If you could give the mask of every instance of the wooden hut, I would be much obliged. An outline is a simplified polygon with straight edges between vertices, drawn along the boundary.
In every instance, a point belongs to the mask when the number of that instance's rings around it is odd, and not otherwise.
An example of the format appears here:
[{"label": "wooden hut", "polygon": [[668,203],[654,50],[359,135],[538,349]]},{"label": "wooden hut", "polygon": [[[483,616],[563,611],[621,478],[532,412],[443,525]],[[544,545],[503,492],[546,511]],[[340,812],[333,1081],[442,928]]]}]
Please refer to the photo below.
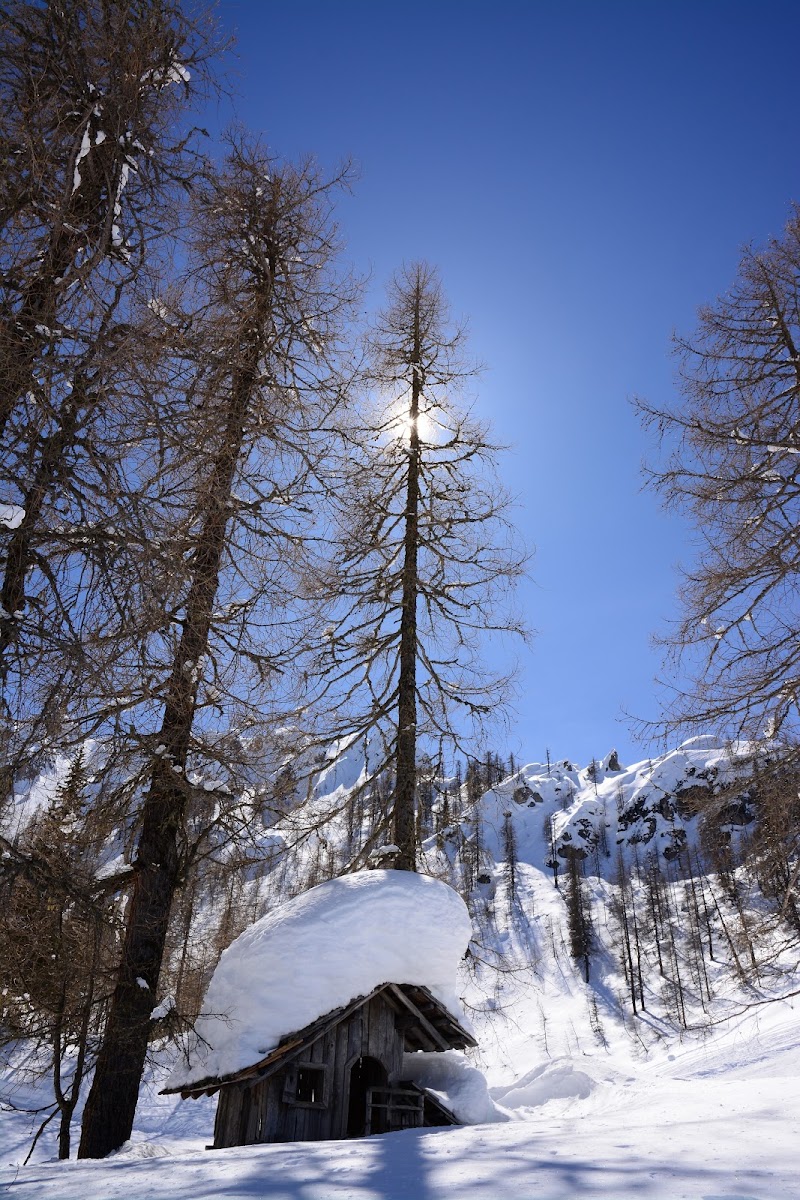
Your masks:
[{"label": "wooden hut", "polygon": [[441,1051],[476,1046],[475,1040],[427,988],[420,985],[385,983],[286,1037],[262,1059],[234,1073],[164,1090],[190,1097],[219,1093],[213,1148],[270,1142],[323,1140],[394,1131],[413,1127],[459,1124],[455,1117],[433,1094],[404,1078],[404,1054],[419,1051]]}]

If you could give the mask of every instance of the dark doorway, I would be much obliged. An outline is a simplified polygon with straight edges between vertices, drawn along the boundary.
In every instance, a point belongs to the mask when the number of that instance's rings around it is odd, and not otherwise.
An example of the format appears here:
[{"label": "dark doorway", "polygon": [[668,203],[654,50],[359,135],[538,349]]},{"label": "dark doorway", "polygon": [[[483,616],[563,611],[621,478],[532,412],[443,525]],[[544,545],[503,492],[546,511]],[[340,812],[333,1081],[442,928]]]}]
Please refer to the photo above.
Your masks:
[{"label": "dark doorway", "polygon": [[[347,1137],[356,1137],[364,1135],[366,1129],[367,1107],[367,1094],[370,1087],[386,1086],[388,1079],[387,1072],[379,1060],[364,1055],[355,1061],[350,1071]],[[370,1132],[375,1133],[385,1132],[385,1115],[373,1114]]]}]

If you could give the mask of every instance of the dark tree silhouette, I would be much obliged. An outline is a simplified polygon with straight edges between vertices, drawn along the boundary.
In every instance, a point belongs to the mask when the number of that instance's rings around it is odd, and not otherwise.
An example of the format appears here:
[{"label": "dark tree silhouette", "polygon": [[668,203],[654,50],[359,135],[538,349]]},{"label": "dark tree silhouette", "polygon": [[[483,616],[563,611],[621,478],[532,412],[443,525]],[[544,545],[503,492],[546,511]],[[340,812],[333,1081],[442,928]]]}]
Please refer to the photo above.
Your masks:
[{"label": "dark tree silhouette", "polygon": [[47,4],[10,0],[0,15],[0,145],[4,154],[0,204],[0,700],[3,717],[4,772],[10,781],[15,761],[29,758],[59,726],[69,685],[85,671],[87,646],[101,621],[89,598],[114,551],[115,506],[109,495],[108,475],[123,446],[120,436],[130,418],[124,399],[126,379],[143,349],[134,326],[131,307],[177,220],[176,198],[198,169],[191,138],[175,130],[190,93],[203,86],[210,45],[202,14],[195,24],[175,0],[68,0]]},{"label": "dark tree silhouette", "polygon": [[668,451],[664,464],[650,472],[650,479],[669,506],[687,514],[695,526],[699,545],[695,563],[686,570],[682,591],[683,613],[666,645],[691,682],[676,686],[668,720],[670,727],[718,728],[732,735],[797,737],[800,730],[800,541],[796,536],[800,515],[800,210],[794,209],[783,236],[744,254],[734,284],[718,301],[701,309],[695,335],[677,342],[682,399],[674,407],[662,409],[642,401],[638,405],[647,424],[657,430]]},{"label": "dark tree silhouette", "polygon": [[[176,612],[178,635],[155,640],[149,654],[168,653],[160,723],[153,736],[122,958],[83,1123],[79,1156],[100,1158],[126,1141],[132,1126],[173,900],[185,870],[186,819],[195,793],[196,766],[223,755],[234,716],[243,731],[291,656],[288,645],[275,611],[278,595],[292,592],[293,563],[303,542],[297,524],[312,464],[326,442],[319,433],[339,396],[338,379],[331,371],[339,325],[353,289],[338,281],[331,267],[336,246],[331,218],[331,194],[342,178],[324,181],[313,166],[285,167],[252,148],[235,141],[225,167],[196,189],[193,212],[196,324],[185,353],[197,356],[185,373],[186,405],[165,416],[165,436],[174,439],[172,475],[179,481],[190,465],[196,500],[178,543],[186,587]],[[203,436],[199,444],[172,427],[182,413]],[[210,781],[222,798],[228,789],[221,781]],[[216,731],[211,714],[222,713]]]},{"label": "dark tree silhouette", "polygon": [[457,407],[454,398],[476,371],[464,360],[465,330],[452,326],[438,277],[431,267],[417,263],[398,273],[390,288],[389,301],[369,335],[365,376],[374,415],[367,428],[353,431],[349,457],[340,488],[339,532],[327,590],[341,597],[319,651],[317,665],[324,682],[321,697],[334,702],[349,732],[381,734],[395,774],[394,829],[398,869],[416,869],[416,761],[421,749],[439,757],[444,744],[459,745],[466,726],[479,733],[485,721],[501,713],[511,675],[491,675],[480,653],[485,639],[493,634],[526,632],[506,603],[511,585],[523,573],[525,561],[507,518],[508,499],[496,476],[496,451],[483,427]]}]

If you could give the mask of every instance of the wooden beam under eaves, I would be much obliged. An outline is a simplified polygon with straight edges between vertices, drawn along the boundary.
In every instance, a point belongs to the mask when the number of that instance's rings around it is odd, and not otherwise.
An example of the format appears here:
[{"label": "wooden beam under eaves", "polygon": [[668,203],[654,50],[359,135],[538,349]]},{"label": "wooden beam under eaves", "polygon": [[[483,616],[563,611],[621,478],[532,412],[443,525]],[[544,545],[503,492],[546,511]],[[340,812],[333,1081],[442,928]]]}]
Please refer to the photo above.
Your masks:
[{"label": "wooden beam under eaves", "polygon": [[428,1037],[440,1050],[447,1050],[451,1048],[450,1044],[439,1032],[435,1027],[406,994],[401,987],[391,983],[388,990],[398,1000],[413,1014]]}]

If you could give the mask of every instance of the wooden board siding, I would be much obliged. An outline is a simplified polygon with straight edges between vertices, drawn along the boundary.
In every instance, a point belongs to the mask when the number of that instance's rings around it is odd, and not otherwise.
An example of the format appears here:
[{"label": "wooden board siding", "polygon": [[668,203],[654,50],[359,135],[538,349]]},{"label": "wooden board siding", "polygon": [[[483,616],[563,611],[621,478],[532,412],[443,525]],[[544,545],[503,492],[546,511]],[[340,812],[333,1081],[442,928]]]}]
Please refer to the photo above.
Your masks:
[{"label": "wooden board siding", "polygon": [[[350,1071],[359,1058],[369,1056],[383,1065],[390,1083],[398,1082],[402,1072],[404,1037],[397,1024],[401,1006],[387,990],[372,996],[309,1045],[305,1045],[294,1060],[264,1079],[231,1083],[220,1088],[214,1140],[214,1148],[262,1142],[324,1140],[346,1136],[348,1115]],[[319,1065],[328,1071],[326,1107],[287,1102],[284,1095],[287,1079],[303,1063]]]},{"label": "wooden board siding", "polygon": [[208,1076],[195,1083],[162,1088],[162,1094],[180,1093],[183,1098],[213,1095],[228,1084],[259,1083],[297,1058],[329,1031],[342,1022],[380,993],[399,1016],[399,1027],[404,1039],[405,1051],[448,1049],[464,1049],[478,1044],[427,988],[417,985],[387,983],[380,986],[368,995],[355,998],[346,1005],[331,1011],[284,1040],[261,1059],[244,1068],[225,1075]]}]

